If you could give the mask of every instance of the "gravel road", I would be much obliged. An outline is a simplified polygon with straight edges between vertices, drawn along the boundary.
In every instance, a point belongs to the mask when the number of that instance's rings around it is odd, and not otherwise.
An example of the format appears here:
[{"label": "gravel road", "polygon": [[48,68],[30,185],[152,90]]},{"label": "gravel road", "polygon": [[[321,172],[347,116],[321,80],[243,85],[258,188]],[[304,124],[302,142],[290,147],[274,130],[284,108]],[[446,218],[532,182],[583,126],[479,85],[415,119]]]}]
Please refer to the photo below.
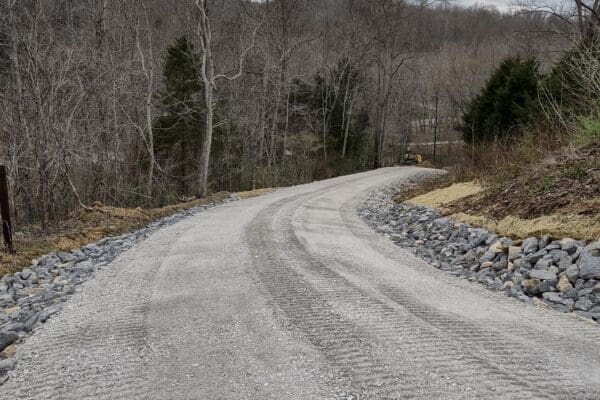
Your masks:
[{"label": "gravel road", "polygon": [[600,399],[600,328],[570,316],[531,306],[434,269],[370,229],[358,218],[355,210],[363,197],[378,187],[417,175],[422,168],[387,168],[275,191],[271,194],[215,207],[161,230],[129,250],[90,281],[66,303],[61,313],[53,317],[19,348],[19,363],[10,380],[0,388],[1,399],[446,399]]}]

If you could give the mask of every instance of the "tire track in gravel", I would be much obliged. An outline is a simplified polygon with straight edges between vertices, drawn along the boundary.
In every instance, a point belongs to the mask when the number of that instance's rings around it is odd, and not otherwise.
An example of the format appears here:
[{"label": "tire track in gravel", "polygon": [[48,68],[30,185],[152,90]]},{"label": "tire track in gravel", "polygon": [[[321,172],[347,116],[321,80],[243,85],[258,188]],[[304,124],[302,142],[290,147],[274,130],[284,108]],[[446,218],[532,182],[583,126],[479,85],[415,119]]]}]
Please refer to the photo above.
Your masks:
[{"label": "tire track in gravel", "polygon": [[[570,387],[551,370],[543,366],[543,360],[536,361],[527,356],[527,349],[514,346],[508,350],[498,340],[502,338],[481,330],[467,321],[459,319],[450,320],[419,305],[408,295],[391,287],[379,287],[384,299],[364,291],[310,255],[309,251],[296,234],[290,221],[299,208],[330,210],[327,199],[321,199],[318,194],[297,196],[292,201],[288,200],[275,203],[261,212],[254,221],[252,232],[246,232],[255,258],[267,258],[268,262],[255,264],[264,284],[283,313],[286,322],[320,350],[330,362],[333,369],[342,373],[351,394],[367,398],[482,398],[496,399],[518,398],[561,399],[570,398],[577,387]],[[495,387],[483,388],[480,383],[482,378],[504,387],[501,392],[495,391]],[[464,340],[457,340],[458,334],[479,342],[469,350]],[[399,348],[401,357],[390,356],[389,352]],[[442,377],[428,374],[432,370],[444,373]],[[448,337],[448,331],[455,333]]]},{"label": "tire track in gravel", "polygon": [[[154,259],[146,263],[142,274],[137,268],[128,268],[134,261],[146,252],[150,242],[141,242],[137,248],[121,255],[111,267],[100,271],[104,279],[109,274],[114,285],[110,287],[99,285],[100,279],[93,279],[82,286],[80,291],[69,300],[61,313],[49,321],[41,328],[53,332],[40,341],[38,335],[34,335],[27,341],[28,351],[20,357],[19,363],[35,363],[38,358],[46,364],[36,366],[34,371],[21,371],[21,376],[10,380],[2,389],[1,399],[53,399],[68,400],[95,399],[128,400],[149,398],[146,372],[152,349],[148,341],[146,317],[151,303],[151,289],[155,274],[161,267],[164,258]],[[176,235],[169,237],[162,234],[159,242],[153,241],[152,248],[163,248],[167,254],[180,237]],[[80,311],[75,309],[75,304],[81,304],[87,311],[86,318],[73,321],[67,314]],[[167,226],[166,231],[177,228]],[[111,299],[119,300],[115,304]]]},{"label": "tire track in gravel", "polygon": [[[354,199],[369,187],[401,176],[410,177],[415,171],[390,169],[284,190],[270,198],[250,200],[246,206],[242,204],[163,230],[147,242],[138,244],[76,293],[60,313],[27,340],[19,360],[18,375],[0,389],[1,399],[31,399],[266,398],[325,398],[321,393],[337,393],[337,398],[370,399],[600,399],[600,378],[589,380],[587,391],[585,378],[600,370],[600,356],[596,350],[600,332],[564,316],[535,309],[463,281],[421,263],[360,223],[354,212]],[[157,271],[168,277],[163,292],[186,288],[186,297],[157,297]],[[477,308],[466,301],[486,302],[475,317],[459,307]],[[255,390],[270,381],[281,385],[271,391]],[[241,357],[213,356],[212,351],[241,353]],[[205,249],[198,244],[198,230],[210,228],[203,237]],[[275,377],[281,370],[299,368],[280,380]],[[430,301],[434,295],[455,303],[445,308],[442,300]],[[260,321],[269,321],[258,336]],[[203,305],[216,312],[197,312]],[[195,290],[211,285],[219,286],[214,290]],[[524,322],[506,315],[517,312]],[[167,327],[152,324],[166,319]],[[558,348],[560,355],[553,359],[550,354]],[[219,376],[221,370],[238,374]],[[286,330],[284,337],[278,336],[282,325]],[[254,289],[261,294],[245,296]],[[501,314],[492,320],[487,313]],[[180,318],[169,319],[167,315],[178,314]],[[233,320],[238,330],[229,329]],[[195,223],[196,230],[185,230]],[[583,374],[587,365],[592,373]],[[427,292],[432,287],[441,292]],[[173,353],[168,346],[178,346]]]},{"label": "tire track in gravel", "polygon": [[[350,271],[377,288],[378,292],[407,310],[416,318],[443,333],[443,340],[449,338],[457,344],[463,344],[464,348],[474,347],[477,356],[483,357],[513,375],[519,375],[529,389],[525,394],[538,399],[540,386],[549,390],[553,396],[562,399],[600,399],[600,352],[592,351],[600,340],[600,331],[595,324],[585,323],[575,316],[529,306],[514,299],[505,297],[503,293],[490,291],[475,283],[469,282],[434,268],[410,254],[401,257],[402,251],[391,241],[381,241],[381,236],[364,225],[356,212],[359,202],[353,197],[340,208],[340,215],[346,228],[377,252],[404,265],[409,265],[429,280],[440,280],[447,283],[458,292],[464,292],[478,296],[485,295],[485,301],[493,300],[493,312],[498,312],[499,318],[486,319],[484,323],[466,314],[460,314],[433,307],[424,301],[429,297],[403,289],[401,285],[391,285],[380,277],[348,259],[342,271]],[[501,318],[503,314],[519,315],[520,318]],[[351,280],[349,275],[342,273],[345,278]]]},{"label": "tire track in gravel", "polygon": [[[406,340],[398,343],[398,332],[403,332],[402,337],[414,339],[409,348],[434,347],[433,351],[423,352],[415,352],[412,357],[421,359],[420,367],[427,370],[434,366],[452,380],[474,387],[477,379],[486,376],[506,387],[502,393],[485,393],[486,398],[504,398],[508,395],[513,396],[534,396],[538,398],[555,398],[553,394],[559,389],[555,385],[556,379],[548,368],[541,374],[528,373],[525,380],[515,373],[517,365],[513,362],[514,355],[527,349],[505,349],[502,342],[496,343],[487,336],[472,337],[477,343],[477,339],[484,339],[484,345],[476,346],[477,352],[469,351],[468,347],[462,346],[464,342],[448,340],[447,335],[448,331],[442,327],[432,323],[428,318],[436,315],[435,322],[446,322],[448,326],[459,326],[464,339],[470,337],[469,332],[477,332],[477,326],[459,318],[445,319],[441,313],[417,313],[420,309],[405,307],[409,300],[413,300],[412,304],[418,304],[414,298],[404,291],[404,302],[399,302],[398,291],[380,290],[387,298],[402,306],[402,310],[391,308],[381,301],[371,297],[374,293],[368,293],[351,284],[342,276],[321,263],[320,268],[310,271],[315,275],[320,277],[321,282],[326,281],[334,290],[329,289],[331,301],[335,301],[351,289],[360,294],[360,304],[367,305],[362,312],[367,314],[380,311],[388,323],[393,325],[396,329],[379,329],[375,336],[385,345],[397,344],[406,347]],[[318,199],[314,201],[307,201],[301,208],[305,220],[316,220],[306,215],[315,210],[330,210],[327,200]],[[293,236],[297,247],[308,253],[309,249],[298,238],[290,226],[288,230]],[[533,367],[539,368],[539,362],[531,362],[520,367],[522,371],[529,371]],[[455,359],[457,353],[462,353],[462,365],[457,371]],[[343,270],[347,265],[342,265],[334,259],[329,259],[327,265],[336,265]],[[486,344],[491,348],[494,357],[489,357],[488,352],[483,351]],[[402,290],[388,285],[386,289]],[[510,353],[509,357],[500,357]]]},{"label": "tire track in gravel", "polygon": [[[284,323],[318,348],[331,363],[330,367],[336,375],[334,385],[341,386],[340,397],[352,396],[360,398],[366,394],[374,395],[383,388],[402,384],[405,388],[402,397],[415,398],[428,383],[408,369],[402,371],[396,370],[378,353],[378,349],[371,344],[368,333],[332,308],[323,297],[323,291],[305,282],[304,277],[291,266],[300,264],[304,266],[315,262],[293,247],[289,247],[281,241],[282,237],[272,231],[273,220],[281,210],[282,206],[290,201],[278,202],[262,211],[251,225],[251,231],[247,234],[251,252],[256,259],[268,260],[266,264],[260,261],[255,265],[258,274],[285,319]],[[407,386],[412,381],[412,387]]]},{"label": "tire track in gravel", "polygon": [[[286,202],[277,203],[265,210],[256,218],[250,239],[250,244],[256,257],[265,257],[264,248],[272,248],[266,255],[270,263],[256,265],[259,275],[290,326],[321,351],[330,362],[333,370],[340,374],[347,387],[346,394],[368,398],[426,398],[468,398],[464,387],[450,387],[443,377],[437,377],[414,366],[416,357],[405,357],[400,359],[390,351],[389,346],[382,347],[373,335],[380,336],[385,333],[388,340],[399,337],[398,330],[402,326],[391,326],[389,321],[397,311],[364,293],[309,256],[292,232],[289,212],[277,218]],[[352,321],[334,306],[340,302],[355,309],[359,305],[360,318],[355,315]],[[284,232],[271,229],[274,224],[282,224]],[[303,202],[307,196],[299,196],[292,204]],[[449,390],[454,392],[453,397],[447,397]],[[275,242],[283,246],[272,246]],[[306,275],[307,270],[314,276]],[[377,313],[376,318],[369,317]]]}]

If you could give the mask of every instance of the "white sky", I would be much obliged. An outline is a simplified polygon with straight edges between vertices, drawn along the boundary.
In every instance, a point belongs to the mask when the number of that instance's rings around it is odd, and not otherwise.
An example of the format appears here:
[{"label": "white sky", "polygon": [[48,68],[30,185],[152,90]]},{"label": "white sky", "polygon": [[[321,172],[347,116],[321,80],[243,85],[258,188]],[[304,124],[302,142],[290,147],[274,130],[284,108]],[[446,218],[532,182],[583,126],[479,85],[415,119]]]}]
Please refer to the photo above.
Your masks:
[{"label": "white sky", "polygon": [[[494,6],[500,11],[507,12],[513,9],[517,10],[524,6],[529,5],[543,6],[555,10],[566,10],[572,8],[572,2],[569,0],[451,0],[449,1],[467,7],[475,5],[482,6]],[[584,0],[588,4],[591,0]]]},{"label": "white sky", "polygon": [[494,6],[500,11],[509,11],[511,5],[514,6],[515,2],[514,0],[456,0],[456,3],[468,7],[473,5],[486,6]]}]

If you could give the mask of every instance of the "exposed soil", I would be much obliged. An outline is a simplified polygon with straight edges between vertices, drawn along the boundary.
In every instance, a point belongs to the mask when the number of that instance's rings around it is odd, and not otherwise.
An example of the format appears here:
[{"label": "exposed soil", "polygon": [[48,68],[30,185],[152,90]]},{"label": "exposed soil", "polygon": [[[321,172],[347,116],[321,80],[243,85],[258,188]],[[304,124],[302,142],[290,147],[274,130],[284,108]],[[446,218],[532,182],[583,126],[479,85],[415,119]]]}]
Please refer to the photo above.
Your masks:
[{"label": "exposed soil", "polygon": [[527,219],[535,218],[555,213],[593,216],[600,214],[600,142],[575,149],[567,148],[549,157],[536,166],[529,166],[514,178],[493,186],[481,193],[464,198],[447,206],[451,213],[462,212],[467,214],[478,215],[499,219],[512,215]]},{"label": "exposed soil", "polygon": [[405,201],[438,209],[443,214],[457,221],[479,226],[506,236],[517,238],[547,234],[557,237],[568,237],[587,240],[598,240],[600,236],[600,143],[596,143],[578,148],[566,148],[552,155],[536,165],[526,164],[515,170],[515,178],[504,179],[505,171],[500,171],[496,174],[491,173],[477,182],[460,182],[459,178],[451,173],[415,183],[399,192],[393,199],[397,202]]}]

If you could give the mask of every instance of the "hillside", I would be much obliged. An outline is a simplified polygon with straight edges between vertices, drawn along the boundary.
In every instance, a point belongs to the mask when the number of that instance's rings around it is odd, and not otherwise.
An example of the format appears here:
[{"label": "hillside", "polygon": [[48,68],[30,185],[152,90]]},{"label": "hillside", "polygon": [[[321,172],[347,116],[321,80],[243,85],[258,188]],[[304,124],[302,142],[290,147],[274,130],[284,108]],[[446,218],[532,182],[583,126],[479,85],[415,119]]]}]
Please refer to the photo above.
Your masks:
[{"label": "hillside", "polygon": [[587,144],[575,147],[569,146],[559,149],[536,163],[524,163],[512,166],[512,177],[507,177],[506,171],[499,168],[496,173],[489,173],[470,183],[456,183],[462,179],[452,174],[431,179],[427,182],[416,184],[410,189],[401,191],[395,198],[397,202],[408,201],[412,203],[437,208],[444,214],[458,221],[493,230],[500,234],[522,239],[529,236],[548,235],[588,240],[596,240],[600,238],[600,138]]}]

